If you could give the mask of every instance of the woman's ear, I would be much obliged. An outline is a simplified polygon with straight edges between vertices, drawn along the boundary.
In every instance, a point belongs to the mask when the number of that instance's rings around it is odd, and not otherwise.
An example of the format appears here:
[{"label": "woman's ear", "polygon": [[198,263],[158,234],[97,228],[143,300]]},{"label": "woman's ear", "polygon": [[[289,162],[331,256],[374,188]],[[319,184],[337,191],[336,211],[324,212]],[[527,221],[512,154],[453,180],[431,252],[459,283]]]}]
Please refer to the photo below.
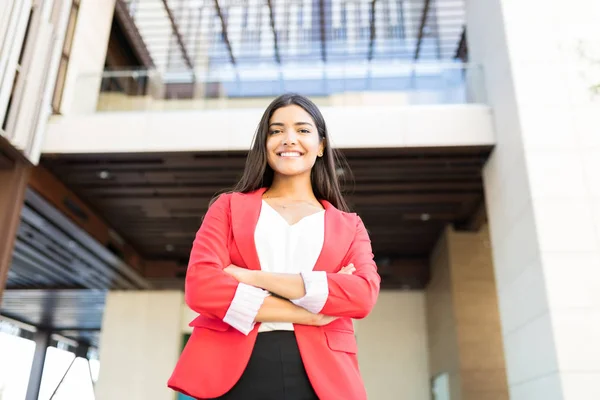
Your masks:
[{"label": "woman's ear", "polygon": [[324,139],[323,139],[320,141],[318,154],[321,154],[321,157],[324,153],[326,144],[326,140]]}]

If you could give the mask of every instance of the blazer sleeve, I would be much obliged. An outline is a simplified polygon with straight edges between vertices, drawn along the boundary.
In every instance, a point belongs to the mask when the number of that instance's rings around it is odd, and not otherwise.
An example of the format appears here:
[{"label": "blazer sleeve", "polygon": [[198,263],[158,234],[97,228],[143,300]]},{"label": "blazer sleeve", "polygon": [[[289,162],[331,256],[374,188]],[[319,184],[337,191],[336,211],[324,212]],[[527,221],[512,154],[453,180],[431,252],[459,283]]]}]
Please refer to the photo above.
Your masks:
[{"label": "blazer sleeve", "polygon": [[325,304],[320,312],[326,315],[359,319],[366,317],[375,305],[379,292],[381,279],[377,271],[369,236],[361,219],[357,217],[356,231],[347,256],[345,264],[353,263],[356,270],[352,275],[333,273],[327,273],[327,279],[329,294]]},{"label": "blazer sleeve", "polygon": [[209,208],[196,235],[191,252],[185,282],[185,301],[192,310],[206,316],[223,320],[231,305],[238,287],[238,281],[222,270],[232,263],[229,256],[228,242],[230,233],[230,194],[222,194]]}]

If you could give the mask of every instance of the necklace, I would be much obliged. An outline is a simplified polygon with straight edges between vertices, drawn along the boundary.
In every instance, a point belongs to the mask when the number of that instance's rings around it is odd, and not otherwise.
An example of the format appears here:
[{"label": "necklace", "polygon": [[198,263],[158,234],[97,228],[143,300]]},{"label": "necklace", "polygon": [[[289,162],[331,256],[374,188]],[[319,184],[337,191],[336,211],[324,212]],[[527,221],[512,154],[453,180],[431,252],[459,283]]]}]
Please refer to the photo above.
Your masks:
[{"label": "necklace", "polygon": [[[311,202],[307,200],[299,200],[289,199],[290,203],[284,204],[274,204],[274,206],[281,207],[282,209],[286,209],[294,206],[298,206],[303,204],[307,204],[313,207],[320,208],[312,202]],[[271,197],[267,195],[262,198],[267,199],[274,199],[277,197]]]}]

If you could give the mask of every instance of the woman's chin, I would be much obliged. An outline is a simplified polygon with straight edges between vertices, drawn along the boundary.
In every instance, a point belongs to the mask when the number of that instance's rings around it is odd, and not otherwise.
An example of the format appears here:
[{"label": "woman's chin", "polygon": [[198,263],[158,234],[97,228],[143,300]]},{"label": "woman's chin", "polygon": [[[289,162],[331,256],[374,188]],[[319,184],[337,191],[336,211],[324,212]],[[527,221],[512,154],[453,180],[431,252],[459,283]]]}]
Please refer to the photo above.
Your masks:
[{"label": "woman's chin", "polygon": [[275,172],[276,174],[286,178],[289,177],[299,176],[304,175],[311,172],[309,171],[311,170],[298,169],[286,168],[282,168],[280,169],[276,169]]}]

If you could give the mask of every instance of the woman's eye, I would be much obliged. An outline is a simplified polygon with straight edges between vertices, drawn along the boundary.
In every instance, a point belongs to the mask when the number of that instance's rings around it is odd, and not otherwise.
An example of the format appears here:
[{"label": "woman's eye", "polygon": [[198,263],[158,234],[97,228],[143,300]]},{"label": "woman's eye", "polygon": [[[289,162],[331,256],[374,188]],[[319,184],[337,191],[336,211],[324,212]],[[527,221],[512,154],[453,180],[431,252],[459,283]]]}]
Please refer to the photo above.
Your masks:
[{"label": "woman's eye", "polygon": [[280,130],[273,130],[269,133],[272,135],[277,134],[281,132]]},{"label": "woman's eye", "polygon": [[301,129],[300,132],[302,133],[306,133],[304,134],[309,133],[311,132],[307,129]]}]

